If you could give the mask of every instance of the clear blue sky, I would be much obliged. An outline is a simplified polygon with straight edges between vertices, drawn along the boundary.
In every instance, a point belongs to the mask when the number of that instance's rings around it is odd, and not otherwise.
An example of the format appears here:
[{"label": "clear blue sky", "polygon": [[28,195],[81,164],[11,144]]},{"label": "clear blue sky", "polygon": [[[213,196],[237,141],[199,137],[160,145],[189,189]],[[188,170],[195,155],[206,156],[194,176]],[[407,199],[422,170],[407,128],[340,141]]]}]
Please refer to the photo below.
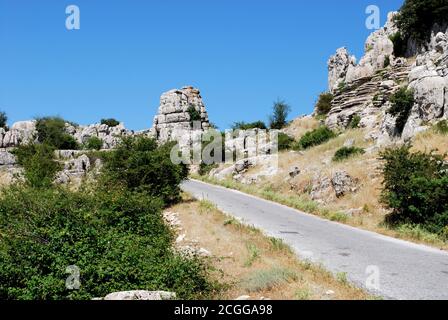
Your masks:
[{"label": "clear blue sky", "polygon": [[[58,115],[81,124],[93,123],[104,117],[114,117],[125,122],[127,127],[138,130],[150,127],[158,106],[161,92],[187,85],[193,85],[201,90],[212,122],[224,129],[237,120],[251,121],[268,118],[274,100],[281,97],[292,106],[291,118],[311,112],[317,95],[327,89],[327,60],[338,47],[345,46],[359,58],[362,53],[364,41],[370,32],[365,26],[365,8],[372,3],[381,9],[381,25],[385,20],[388,11],[398,10],[403,0],[315,0],[311,1],[293,0],[192,0],[188,1],[174,0],[56,0],[0,0],[0,108],[9,115],[10,123],[46,115]],[[65,28],[65,7],[71,4],[79,6],[81,13],[81,30],[69,31]]]}]

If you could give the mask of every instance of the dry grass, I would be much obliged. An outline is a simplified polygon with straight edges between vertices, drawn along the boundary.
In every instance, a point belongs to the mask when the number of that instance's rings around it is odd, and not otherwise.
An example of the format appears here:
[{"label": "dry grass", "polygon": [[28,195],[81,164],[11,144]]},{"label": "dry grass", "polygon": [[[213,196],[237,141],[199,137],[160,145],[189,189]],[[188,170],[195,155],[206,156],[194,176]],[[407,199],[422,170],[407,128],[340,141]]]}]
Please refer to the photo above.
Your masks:
[{"label": "dry grass", "polygon": [[434,132],[434,130],[428,130],[428,131],[421,133],[417,135],[413,144],[413,149],[418,151],[429,152],[435,150],[438,152],[443,154],[448,153],[448,136],[443,134]]},{"label": "dry grass", "polygon": [[297,139],[304,135],[307,132],[316,129],[319,125],[319,121],[317,120],[313,117],[309,116],[307,116],[303,117],[297,118],[290,123],[287,128],[283,129],[284,132],[289,135]]},{"label": "dry grass", "polygon": [[[288,247],[279,240],[269,238],[256,229],[242,225],[236,220],[222,213],[208,203],[203,203],[186,198],[184,202],[170,209],[171,212],[177,212],[181,221],[183,229],[186,233],[187,238],[196,240],[200,246],[210,251],[213,255],[212,262],[217,270],[215,275],[220,281],[228,284],[225,290],[217,294],[216,299],[234,299],[242,295],[249,295],[253,299],[259,299],[263,297],[273,299],[291,300],[298,299],[302,300],[317,299],[347,299],[354,300],[371,298],[368,294],[343,282],[338,280],[328,272],[319,267],[306,262],[300,262]],[[326,294],[330,289],[334,294]]]}]

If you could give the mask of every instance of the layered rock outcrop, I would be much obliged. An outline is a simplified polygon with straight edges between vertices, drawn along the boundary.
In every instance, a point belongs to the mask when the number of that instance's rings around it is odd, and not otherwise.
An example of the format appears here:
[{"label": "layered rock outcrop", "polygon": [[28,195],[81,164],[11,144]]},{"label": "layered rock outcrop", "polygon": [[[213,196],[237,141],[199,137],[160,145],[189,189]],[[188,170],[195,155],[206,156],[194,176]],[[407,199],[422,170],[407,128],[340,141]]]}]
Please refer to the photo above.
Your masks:
[{"label": "layered rock outcrop", "polygon": [[210,129],[210,125],[207,112],[199,90],[190,86],[186,86],[181,89],[177,89],[171,90],[163,94],[160,99],[160,105],[156,117],[155,115],[152,133],[158,141],[162,143],[170,141],[178,141],[182,144],[187,145],[191,143],[191,132],[195,131],[199,132]]},{"label": "layered rock outcrop", "polygon": [[[394,44],[389,38],[398,32],[393,19],[396,13],[389,13],[386,25],[381,29],[371,34],[365,44],[365,54],[357,65],[355,56],[350,56],[346,48],[339,48],[335,55],[331,57],[328,63],[329,76],[328,83],[330,92],[335,96],[326,123],[331,129],[346,129],[355,115],[361,117],[360,126],[370,129],[366,138],[375,140],[380,145],[388,144],[398,140],[407,141],[413,138],[417,133],[427,129],[429,125],[448,118],[448,28],[443,32],[433,32],[426,49],[420,48],[420,53],[416,48],[412,48],[416,56],[408,59],[394,56]],[[415,103],[402,133],[397,132],[395,124],[396,119],[387,113],[390,106],[389,97],[402,87],[412,89],[414,93]],[[434,26],[434,30],[441,30],[441,26]]]}]

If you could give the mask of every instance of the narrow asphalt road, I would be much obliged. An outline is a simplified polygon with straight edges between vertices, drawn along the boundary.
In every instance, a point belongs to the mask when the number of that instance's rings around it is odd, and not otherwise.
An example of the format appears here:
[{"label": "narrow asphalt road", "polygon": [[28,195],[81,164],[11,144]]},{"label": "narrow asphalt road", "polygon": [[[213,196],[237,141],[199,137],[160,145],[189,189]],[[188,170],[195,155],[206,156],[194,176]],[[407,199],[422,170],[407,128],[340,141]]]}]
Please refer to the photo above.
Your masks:
[{"label": "narrow asphalt road", "polygon": [[182,189],[198,199],[205,199],[215,204],[222,211],[262,230],[268,235],[281,239],[295,250],[299,256],[321,264],[327,269],[335,273],[345,272],[348,280],[360,287],[369,288],[372,293],[379,295],[386,299],[448,299],[448,253],[440,250],[399,240],[326,220],[268,201],[236,191],[227,189],[197,181],[191,180],[183,183]]}]

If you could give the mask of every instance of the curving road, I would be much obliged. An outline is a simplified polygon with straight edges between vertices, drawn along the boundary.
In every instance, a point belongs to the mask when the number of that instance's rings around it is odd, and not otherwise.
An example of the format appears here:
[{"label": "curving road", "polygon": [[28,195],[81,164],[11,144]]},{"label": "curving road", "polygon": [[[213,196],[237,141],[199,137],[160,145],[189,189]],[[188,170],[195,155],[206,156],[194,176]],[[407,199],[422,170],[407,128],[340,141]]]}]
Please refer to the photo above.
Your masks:
[{"label": "curving road", "polygon": [[220,210],[264,231],[267,235],[282,239],[295,250],[300,257],[322,264],[327,269],[335,273],[345,272],[349,281],[387,299],[448,299],[448,252],[388,237],[319,218],[273,202],[268,201],[236,191],[193,180],[183,182],[182,189],[198,199],[206,199],[217,205]]}]

